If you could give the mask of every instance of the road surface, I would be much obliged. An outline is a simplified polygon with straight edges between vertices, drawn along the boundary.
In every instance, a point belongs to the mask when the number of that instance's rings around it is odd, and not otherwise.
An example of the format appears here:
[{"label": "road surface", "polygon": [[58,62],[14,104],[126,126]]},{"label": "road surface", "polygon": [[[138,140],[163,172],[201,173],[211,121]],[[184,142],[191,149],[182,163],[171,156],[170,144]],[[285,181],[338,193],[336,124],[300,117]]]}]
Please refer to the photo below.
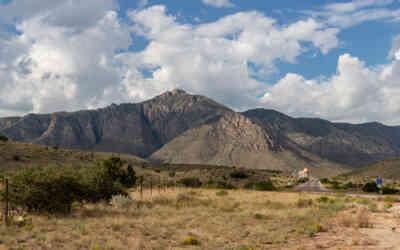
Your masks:
[{"label": "road surface", "polygon": [[331,191],[324,187],[322,183],[317,179],[312,178],[307,182],[297,186],[297,187],[294,189],[298,191],[311,192],[331,192]]}]

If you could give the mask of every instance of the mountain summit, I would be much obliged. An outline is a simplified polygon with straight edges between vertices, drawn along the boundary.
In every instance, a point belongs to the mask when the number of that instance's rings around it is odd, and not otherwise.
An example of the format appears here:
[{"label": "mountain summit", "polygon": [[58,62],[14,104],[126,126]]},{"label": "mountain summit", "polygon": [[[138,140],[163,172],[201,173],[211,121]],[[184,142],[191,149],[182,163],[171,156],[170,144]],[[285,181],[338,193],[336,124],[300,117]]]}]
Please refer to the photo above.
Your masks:
[{"label": "mountain summit", "polygon": [[31,114],[21,117],[0,118],[0,134],[5,134],[14,140],[68,148],[133,154],[142,157],[167,163],[186,163],[227,165],[254,168],[282,169],[287,170],[308,167],[317,171],[339,172],[342,167],[359,167],[379,160],[400,157],[400,128],[386,126],[376,123],[371,123],[355,125],[342,123],[333,123],[321,119],[307,118],[293,118],[273,110],[259,109],[250,110],[243,113],[238,113],[204,96],[189,94],[180,89],[169,91],[142,103],[113,105],[97,110],[87,110],[75,112],[61,112],[50,114]]}]

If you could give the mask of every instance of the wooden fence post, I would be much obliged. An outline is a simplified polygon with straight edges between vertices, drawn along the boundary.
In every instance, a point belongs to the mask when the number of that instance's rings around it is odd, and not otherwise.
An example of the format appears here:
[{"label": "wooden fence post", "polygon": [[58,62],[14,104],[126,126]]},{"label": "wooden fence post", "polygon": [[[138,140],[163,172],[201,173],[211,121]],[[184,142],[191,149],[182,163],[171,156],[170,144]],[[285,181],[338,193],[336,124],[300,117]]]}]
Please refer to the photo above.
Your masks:
[{"label": "wooden fence post", "polygon": [[150,180],[150,189],[151,199],[152,197],[152,191],[153,183],[152,179],[153,179],[151,175]]},{"label": "wooden fence post", "polygon": [[8,178],[5,178],[5,200],[4,217],[4,222],[6,226],[9,226],[9,221],[8,217],[9,211],[8,212],[9,208],[8,192],[9,186],[8,182]]},{"label": "wooden fence post", "polygon": [[159,183],[158,187],[159,191],[159,194],[161,194],[161,176],[159,176]]},{"label": "wooden fence post", "polygon": [[140,179],[140,190],[141,200],[143,200],[143,176],[141,176]]}]

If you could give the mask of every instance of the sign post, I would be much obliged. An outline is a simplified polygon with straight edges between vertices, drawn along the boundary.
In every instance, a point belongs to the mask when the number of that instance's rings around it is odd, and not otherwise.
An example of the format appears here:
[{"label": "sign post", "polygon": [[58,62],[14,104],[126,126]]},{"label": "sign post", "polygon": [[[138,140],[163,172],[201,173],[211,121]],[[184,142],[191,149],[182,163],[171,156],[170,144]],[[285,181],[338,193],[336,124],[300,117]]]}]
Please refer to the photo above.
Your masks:
[{"label": "sign post", "polygon": [[379,193],[383,194],[382,193],[382,182],[383,184],[382,178],[378,177],[376,180],[376,183],[379,190]]}]

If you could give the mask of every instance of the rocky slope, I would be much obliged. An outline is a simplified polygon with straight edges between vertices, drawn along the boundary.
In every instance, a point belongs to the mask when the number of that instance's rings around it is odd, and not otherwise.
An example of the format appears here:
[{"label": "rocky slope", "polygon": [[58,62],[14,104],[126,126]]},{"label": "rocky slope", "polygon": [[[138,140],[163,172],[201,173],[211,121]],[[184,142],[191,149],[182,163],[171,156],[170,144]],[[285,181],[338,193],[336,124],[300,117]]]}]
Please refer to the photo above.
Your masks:
[{"label": "rocky slope", "polygon": [[219,119],[211,123],[188,130],[174,139],[152,155],[150,159],[167,163],[173,163],[180,164],[187,163],[235,166],[256,169],[277,169],[286,171],[299,170],[306,167],[311,169],[314,176],[331,175],[335,175],[344,171],[341,165],[330,162],[316,156],[300,149],[296,151],[292,150],[287,150],[278,145],[272,136],[260,126],[254,123],[248,118],[238,113],[231,112],[226,114]]},{"label": "rocky slope", "polygon": [[229,109],[203,96],[189,95],[182,91],[176,90],[161,95],[143,103],[131,104],[112,105],[103,109],[82,111],[69,113],[63,112],[41,115],[32,114],[19,118],[0,118],[0,133],[8,135],[12,140],[35,143],[72,149],[81,149],[134,154],[143,157],[147,157],[163,145],[189,128],[202,124],[219,116],[225,112],[231,112]]},{"label": "rocky slope", "polygon": [[193,163],[243,166],[248,168],[297,169],[305,167],[319,170],[330,169],[338,172],[342,166],[359,167],[383,159],[390,159],[400,156],[400,127],[390,127],[375,123],[355,125],[340,123],[332,123],[321,119],[293,118],[273,110],[257,109],[238,113],[204,96],[191,95],[179,90],[173,90],[141,103],[113,105],[97,110],[85,110],[71,113],[61,112],[50,114],[32,114],[22,117],[0,118],[0,134],[6,134],[13,140],[72,149],[79,149],[132,154],[158,161],[176,163]]},{"label": "rocky slope", "polygon": [[400,128],[387,126],[377,123],[369,123],[356,125],[343,123],[332,123],[326,120],[311,118],[293,118],[272,110],[258,109],[244,112],[243,114],[253,121],[261,126],[278,140],[280,145],[286,148],[300,148],[323,158],[348,165],[352,167],[360,167],[378,160],[396,158],[400,156]]}]

